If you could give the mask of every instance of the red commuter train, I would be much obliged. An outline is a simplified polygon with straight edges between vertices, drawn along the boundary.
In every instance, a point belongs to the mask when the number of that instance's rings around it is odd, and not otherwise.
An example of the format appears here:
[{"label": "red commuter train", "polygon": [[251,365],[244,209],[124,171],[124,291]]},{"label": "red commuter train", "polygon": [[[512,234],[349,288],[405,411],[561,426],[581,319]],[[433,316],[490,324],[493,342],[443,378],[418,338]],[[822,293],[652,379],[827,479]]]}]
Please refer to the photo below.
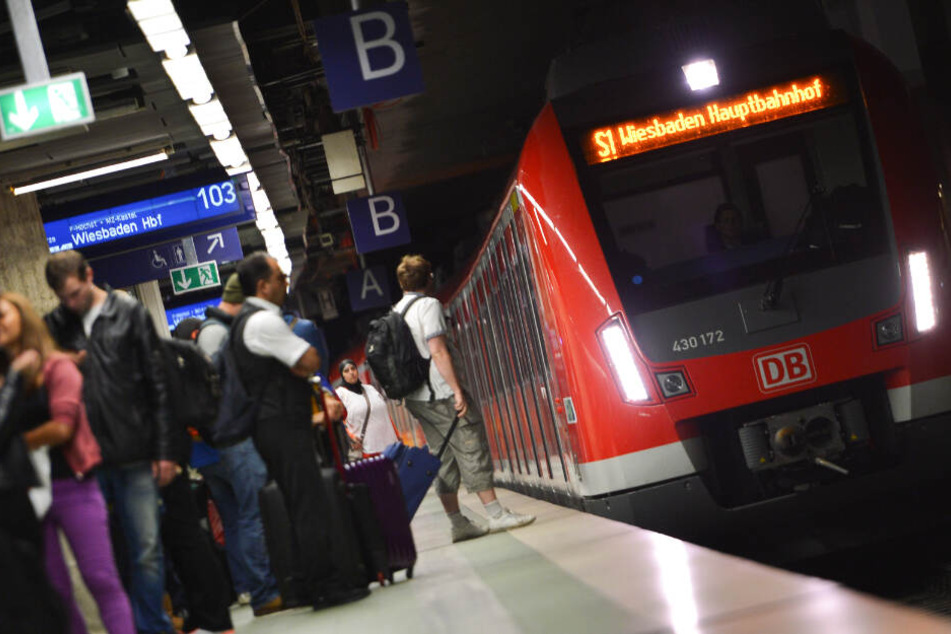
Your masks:
[{"label": "red commuter train", "polygon": [[870,46],[837,31],[715,52],[688,69],[684,59],[648,60],[640,66],[618,52],[579,51],[556,60],[549,74],[549,99],[527,136],[506,196],[487,238],[458,287],[442,293],[471,389],[487,422],[497,481],[503,486],[678,536],[696,538],[840,513],[850,503],[876,508],[886,499],[946,477],[951,444],[951,332],[946,285],[949,247],[938,177],[921,125],[898,70]]}]

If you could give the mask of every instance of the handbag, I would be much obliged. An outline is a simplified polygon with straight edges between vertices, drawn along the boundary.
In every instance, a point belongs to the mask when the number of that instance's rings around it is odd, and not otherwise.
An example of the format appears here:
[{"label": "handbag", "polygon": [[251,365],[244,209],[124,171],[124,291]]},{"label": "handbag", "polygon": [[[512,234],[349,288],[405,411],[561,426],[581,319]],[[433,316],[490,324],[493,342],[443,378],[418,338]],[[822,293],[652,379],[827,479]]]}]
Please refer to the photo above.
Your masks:
[{"label": "handbag", "polygon": [[413,518],[432,483],[435,479],[441,466],[441,458],[448,446],[451,437],[459,421],[459,416],[455,416],[441,448],[435,456],[425,447],[410,447],[399,441],[390,445],[384,450],[383,455],[392,460],[396,464],[409,518]]}]

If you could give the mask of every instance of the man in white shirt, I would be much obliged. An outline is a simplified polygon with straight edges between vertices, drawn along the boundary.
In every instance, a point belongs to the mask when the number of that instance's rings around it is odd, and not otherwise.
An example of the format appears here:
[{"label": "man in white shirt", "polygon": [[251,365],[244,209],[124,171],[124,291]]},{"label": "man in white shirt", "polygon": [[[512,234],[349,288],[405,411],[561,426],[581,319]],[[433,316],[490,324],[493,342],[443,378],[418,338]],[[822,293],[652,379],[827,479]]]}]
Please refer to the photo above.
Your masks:
[{"label": "man in white shirt", "polygon": [[[447,328],[441,305],[437,299],[424,296],[432,285],[433,275],[430,263],[420,255],[408,255],[403,257],[397,269],[397,278],[405,295],[392,309],[399,312],[413,299],[419,297],[409,308],[403,317],[423,358],[431,358],[428,385],[424,384],[405,398],[406,407],[420,422],[430,447],[441,447],[455,416],[461,418],[450,439],[449,447],[444,454],[435,486],[441,502],[451,522],[453,543],[478,537],[487,533],[505,530],[529,524],[535,520],[535,516],[516,513],[501,506],[492,485],[492,465],[483,421],[478,406],[470,407],[471,399],[460,385],[447,342]],[[471,522],[460,512],[458,493],[459,483],[465,483],[468,490],[476,492],[485,507],[489,519],[488,530]]]},{"label": "man in white shirt", "polygon": [[320,367],[320,358],[314,347],[294,334],[282,318],[281,307],[286,297],[287,279],[275,259],[260,251],[247,256],[236,268],[246,301],[232,324],[230,335],[239,375],[248,392],[260,401],[253,439],[256,447],[283,495],[298,541],[305,582],[312,592],[315,610],[364,598],[370,594],[365,582],[356,580],[344,566],[345,545],[336,543],[332,536],[340,531],[331,531],[332,507],[321,484],[321,472],[313,449],[311,396],[313,391],[308,380]]}]

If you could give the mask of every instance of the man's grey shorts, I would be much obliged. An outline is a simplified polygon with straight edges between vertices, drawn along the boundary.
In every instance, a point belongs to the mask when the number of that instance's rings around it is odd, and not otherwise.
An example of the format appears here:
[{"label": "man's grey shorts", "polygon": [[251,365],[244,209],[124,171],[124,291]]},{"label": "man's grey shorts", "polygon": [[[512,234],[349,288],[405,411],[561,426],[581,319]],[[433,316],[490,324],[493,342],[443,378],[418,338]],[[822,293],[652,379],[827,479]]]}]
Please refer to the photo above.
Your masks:
[{"label": "man's grey shorts", "polygon": [[[466,417],[460,420],[450,440],[450,446],[442,456],[442,464],[435,482],[436,492],[440,494],[454,493],[458,491],[461,480],[469,492],[485,491],[493,487],[492,478],[493,468],[487,442],[484,424],[476,403],[466,393],[466,399],[469,406]],[[453,398],[431,401],[405,400],[406,406],[420,423],[431,451],[435,454],[441,448],[455,415]]]}]

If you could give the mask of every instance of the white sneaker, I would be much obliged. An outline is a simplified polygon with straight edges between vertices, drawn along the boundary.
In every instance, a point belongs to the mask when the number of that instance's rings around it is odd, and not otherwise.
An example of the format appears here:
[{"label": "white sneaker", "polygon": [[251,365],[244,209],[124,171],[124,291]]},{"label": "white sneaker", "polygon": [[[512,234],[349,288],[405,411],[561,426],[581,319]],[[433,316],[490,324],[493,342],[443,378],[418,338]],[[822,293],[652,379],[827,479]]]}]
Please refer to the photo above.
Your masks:
[{"label": "white sneaker", "polygon": [[239,594],[237,598],[237,602],[239,606],[245,606],[250,605],[251,601],[251,594],[247,592]]},{"label": "white sneaker", "polygon": [[453,543],[459,542],[480,537],[488,534],[489,530],[466,519],[466,523],[458,526],[453,525],[451,533]]},{"label": "white sneaker", "polygon": [[502,514],[497,517],[489,517],[488,522],[488,530],[493,533],[516,528],[530,524],[535,521],[536,517],[532,515],[522,514],[504,508]]}]

